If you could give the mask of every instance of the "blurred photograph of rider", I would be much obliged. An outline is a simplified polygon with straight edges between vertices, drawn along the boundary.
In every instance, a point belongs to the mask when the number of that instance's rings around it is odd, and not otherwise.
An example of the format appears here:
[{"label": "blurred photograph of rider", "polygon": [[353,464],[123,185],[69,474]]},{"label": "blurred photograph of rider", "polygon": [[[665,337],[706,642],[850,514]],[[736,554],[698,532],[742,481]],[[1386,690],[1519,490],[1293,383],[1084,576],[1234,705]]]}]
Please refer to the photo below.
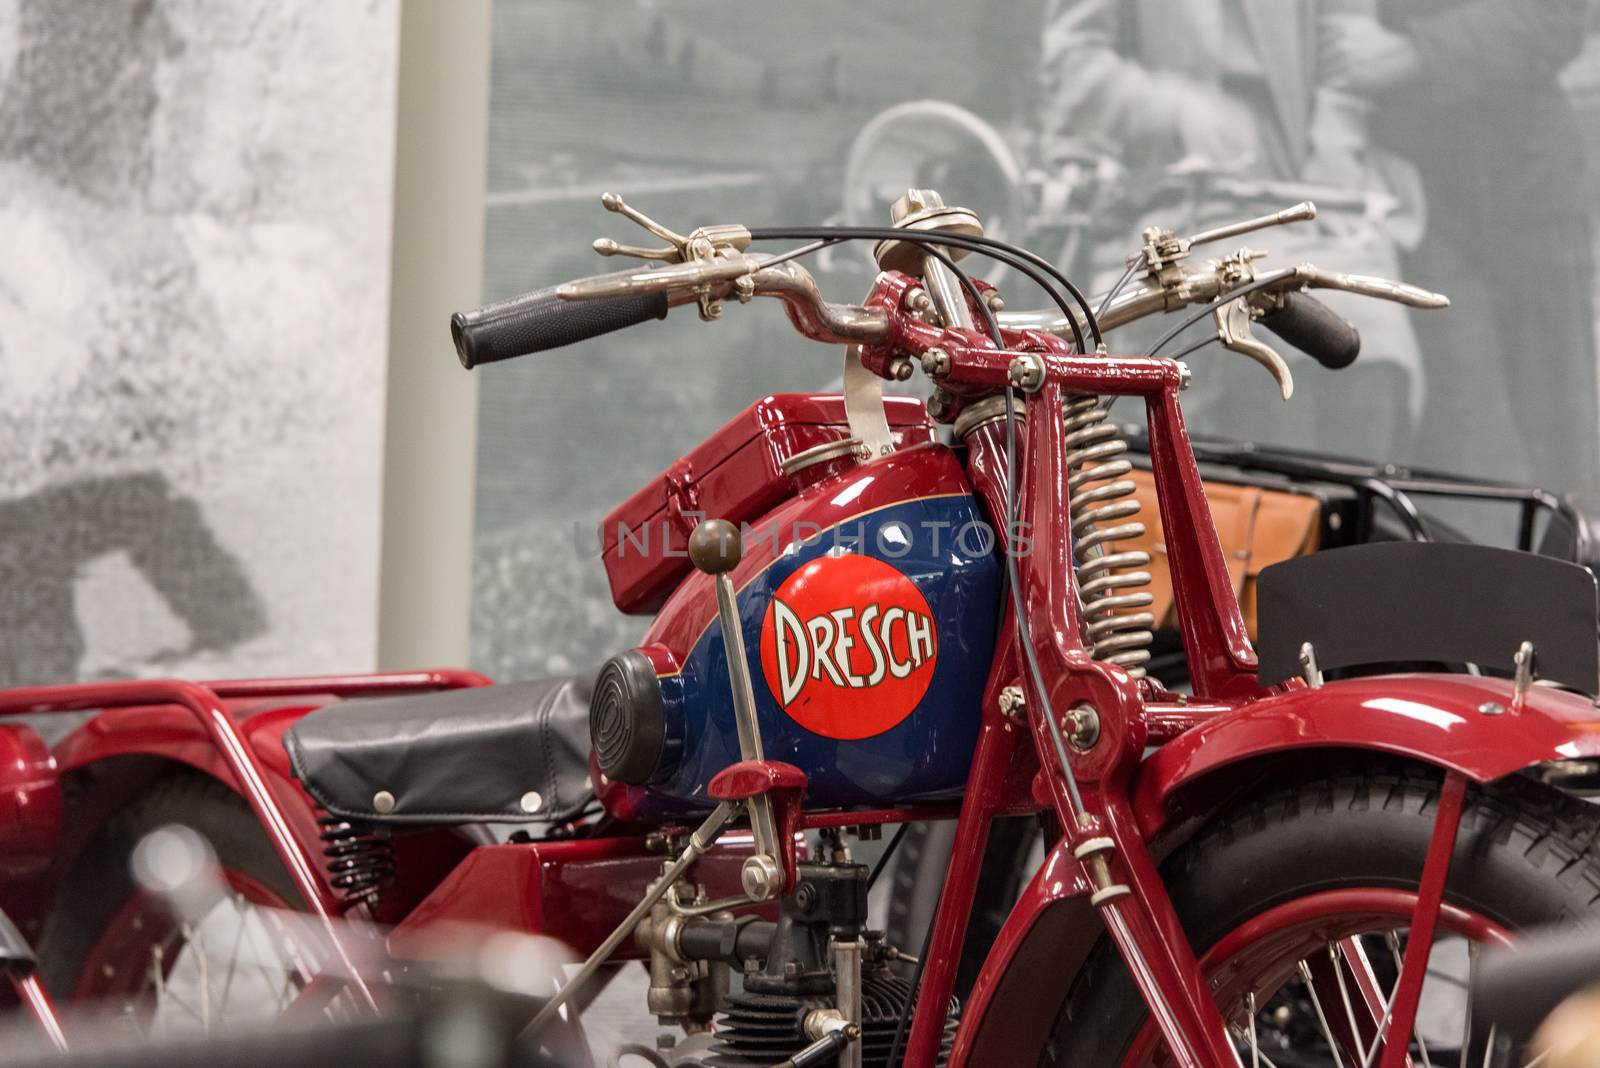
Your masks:
[{"label": "blurred photograph of rider", "polygon": [[[1178,5],[1152,0],[1051,0],[1042,43],[1039,152],[1045,157],[1103,150],[1121,161],[1129,194],[1119,228],[1125,236],[1102,252],[1096,275],[1108,282],[1119,273],[1140,228],[1160,224],[1185,234],[1306,199],[1318,201],[1318,221],[1252,235],[1242,243],[1271,250],[1266,270],[1310,260],[1358,274],[1398,277],[1400,245],[1418,237],[1418,181],[1405,162],[1371,146],[1365,103],[1319,82],[1319,5],[1308,0],[1198,0]],[[1387,458],[1395,456],[1419,417],[1424,391],[1419,346],[1405,310],[1396,305],[1318,293],[1363,332],[1362,359],[1343,372],[1327,373],[1285,345],[1276,344],[1297,377],[1297,396],[1285,405],[1256,364],[1212,346],[1194,354],[1195,385],[1185,401],[1191,427],[1199,433]],[[1173,324],[1158,320],[1121,334],[1123,348],[1145,347]],[[1199,261],[1232,252],[1236,243],[1195,250]],[[1212,327],[1208,319],[1166,353],[1171,355]],[[1238,196],[1229,181],[1248,184]]]},{"label": "blurred photograph of rider", "polygon": [[[1318,293],[1362,331],[1363,355],[1351,369],[1328,373],[1256,327],[1291,363],[1299,389],[1290,404],[1279,403],[1257,366],[1213,346],[1194,353],[1195,386],[1185,404],[1195,431],[1507,478],[1531,478],[1562,489],[1595,485],[1600,439],[1596,422],[1590,255],[1581,144],[1555,75],[1581,45],[1587,17],[1582,0],[1125,0],[1050,0],[1044,26],[1038,120],[1041,163],[1105,152],[1126,168],[1123,240],[1098,255],[1097,281],[1119,274],[1137,230],[1156,223],[1187,233],[1307,198],[1318,202],[1319,220],[1251,236],[1250,246],[1271,250],[1266,270],[1311,261],[1356,274],[1401,277],[1452,296],[1450,311],[1412,314],[1397,305]],[[1124,333],[1123,347],[1148,344],[1171,324],[1158,322]],[[1196,249],[1196,258],[1220,257],[1234,245]],[[1141,192],[1188,188],[1182,200]],[[1167,351],[1199,339],[1209,320]]]},{"label": "blurred photograph of rider", "polygon": [[1407,280],[1450,294],[1454,305],[1446,314],[1415,316],[1427,381],[1422,423],[1412,453],[1417,463],[1508,479],[1526,479],[1560,490],[1600,488],[1600,421],[1597,417],[1592,248],[1584,147],[1576,113],[1557,76],[1579,54],[1592,18],[1586,0],[1386,0],[1372,13],[1324,17],[1321,56],[1327,82],[1374,104],[1372,139],[1415,162],[1426,194],[1427,224],[1420,242],[1403,257]]}]

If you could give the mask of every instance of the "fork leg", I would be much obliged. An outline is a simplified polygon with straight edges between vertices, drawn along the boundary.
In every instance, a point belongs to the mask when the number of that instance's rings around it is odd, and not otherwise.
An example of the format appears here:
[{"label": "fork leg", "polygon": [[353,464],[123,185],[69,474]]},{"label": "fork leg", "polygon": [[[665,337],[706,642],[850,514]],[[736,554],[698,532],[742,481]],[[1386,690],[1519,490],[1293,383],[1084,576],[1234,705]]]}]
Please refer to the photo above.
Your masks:
[{"label": "fork leg", "polygon": [[1407,1063],[1408,1041],[1412,1033],[1451,860],[1464,806],[1466,779],[1459,773],[1451,772],[1446,775],[1439,797],[1435,821],[1419,887],[1417,903],[1411,920],[1409,939],[1387,1024],[1386,1038],[1378,1068],[1402,1068]]}]

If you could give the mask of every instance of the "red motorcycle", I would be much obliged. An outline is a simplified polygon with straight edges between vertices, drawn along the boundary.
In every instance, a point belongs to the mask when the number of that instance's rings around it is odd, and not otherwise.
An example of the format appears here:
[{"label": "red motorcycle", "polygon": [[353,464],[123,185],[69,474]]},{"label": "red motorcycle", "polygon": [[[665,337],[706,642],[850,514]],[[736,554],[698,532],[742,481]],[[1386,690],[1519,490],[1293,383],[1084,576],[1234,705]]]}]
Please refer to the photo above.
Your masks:
[{"label": "red motorcycle", "polygon": [[[576,281],[455,317],[451,329],[466,367],[542,351],[696,306],[705,320],[759,295],[779,298],[801,334],[846,348],[843,394],[766,396],[618,508],[601,531],[616,606],[655,618],[641,646],[610,658],[598,676],[494,686],[467,672],[201,683],[158,681],[46,687],[0,693],[4,714],[105,709],[50,751],[24,726],[4,728],[4,908],[22,923],[4,959],[37,1017],[53,1020],[49,995],[112,998],[135,1023],[188,1012],[211,1024],[238,1009],[296,1014],[382,1011],[392,976],[471,925],[551,936],[586,955],[524,1031],[557,1058],[584,1058],[580,1010],[619,959],[649,961],[648,1011],[690,1038],[644,1059],[679,1065],[1384,1065],[1475,1062],[1497,1039],[1470,1015],[1474,953],[1542,923],[1592,914],[1600,894],[1599,820],[1539,773],[1600,756],[1595,580],[1587,570],[1552,559],[1471,545],[1387,544],[1318,553],[1266,569],[1257,582],[1259,640],[1249,641],[1178,405],[1191,371],[1178,359],[1106,354],[1100,334],[1115,322],[1185,307],[1292,390],[1282,359],[1249,332],[1258,321],[1331,365],[1355,357],[1350,329],[1303,291],[1328,286],[1428,306],[1441,298],[1395,283],[1301,267],[1266,271],[1250,249],[1197,264],[1192,248],[1310,214],[1310,205],[1186,239],[1152,230],[1119,289],[1093,304],[1040,257],[984,236],[978,218],[913,189],[890,227],[666,230],[609,195],[604,203],[668,242],[659,250],[595,244],[662,264]],[[851,856],[889,824],[954,818],[957,845],[923,944],[888,945],[867,914],[874,869]],[[1192,693],[1174,693],[1148,672],[1148,554],[1126,548],[1142,530],[1110,399],[1139,398]],[[960,1007],[950,996],[991,822],[1037,814],[1052,842]],[[215,852],[214,909],[233,917],[231,959],[194,909],[177,917],[162,896],[151,834],[174,822],[198,830]],[[798,259],[825,243],[871,240],[881,272],[861,305],[827,303]],[[1056,301],[1051,313],[1014,316],[956,261],[970,252],[1007,265]],[[922,370],[937,387],[929,405],[880,391]],[[1473,665],[1470,673],[1372,671],[1416,663]],[[804,243],[772,256],[749,249],[777,240]],[[41,944],[36,973],[20,934]]]}]

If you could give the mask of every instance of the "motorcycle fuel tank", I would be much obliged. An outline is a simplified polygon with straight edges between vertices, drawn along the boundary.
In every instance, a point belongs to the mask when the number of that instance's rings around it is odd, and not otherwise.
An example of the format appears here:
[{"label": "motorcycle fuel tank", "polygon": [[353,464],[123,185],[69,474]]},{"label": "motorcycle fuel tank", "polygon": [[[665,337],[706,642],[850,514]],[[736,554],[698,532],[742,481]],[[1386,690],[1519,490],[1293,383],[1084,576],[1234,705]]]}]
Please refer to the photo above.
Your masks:
[{"label": "motorcycle fuel tank", "polygon": [[[925,442],[875,460],[844,465],[744,526],[743,557],[733,575],[765,757],[796,765],[808,776],[807,807],[877,806],[956,797],[965,782],[978,727],[981,695],[990,666],[999,609],[999,569],[994,536],[954,454],[943,445]],[[602,791],[609,804],[633,818],[664,818],[711,804],[705,792],[713,775],[740,759],[726,654],[711,576],[691,571],[668,598],[639,648],[612,659],[600,676],[591,721],[599,768],[630,789]]]}]

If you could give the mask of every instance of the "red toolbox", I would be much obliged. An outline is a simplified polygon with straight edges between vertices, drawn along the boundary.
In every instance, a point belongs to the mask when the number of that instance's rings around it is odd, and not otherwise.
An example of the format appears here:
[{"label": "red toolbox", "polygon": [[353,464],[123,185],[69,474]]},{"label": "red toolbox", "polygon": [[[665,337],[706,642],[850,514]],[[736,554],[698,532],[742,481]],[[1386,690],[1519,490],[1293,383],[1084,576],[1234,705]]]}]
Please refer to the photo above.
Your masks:
[{"label": "red toolbox", "polygon": [[[691,566],[686,556],[688,535],[701,518],[723,518],[735,523],[752,522],[794,493],[810,475],[805,471],[785,472],[785,463],[806,450],[846,440],[849,434],[842,395],[834,394],[774,394],[756,401],[714,434],[636,492],[601,521],[600,544],[614,603],[625,614],[652,615]],[[911,397],[885,397],[883,406],[897,447],[936,441],[936,431],[919,399]]]}]

